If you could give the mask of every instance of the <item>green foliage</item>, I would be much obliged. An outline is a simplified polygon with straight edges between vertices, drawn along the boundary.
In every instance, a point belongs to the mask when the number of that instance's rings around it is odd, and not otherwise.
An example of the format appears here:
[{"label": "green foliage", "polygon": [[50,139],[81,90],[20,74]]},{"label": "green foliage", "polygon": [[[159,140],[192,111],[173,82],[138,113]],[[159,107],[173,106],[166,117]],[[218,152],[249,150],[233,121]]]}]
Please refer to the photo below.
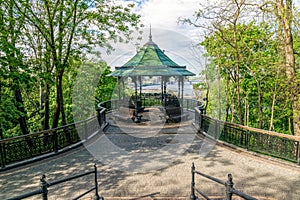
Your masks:
[{"label": "green foliage", "polygon": [[[221,95],[223,101],[227,103],[227,108],[226,119],[233,122],[239,123],[236,110],[237,106],[236,89],[238,80],[240,85],[241,104],[244,124],[249,126],[267,129],[271,129],[285,133],[290,132],[290,124],[289,120],[292,116],[292,112],[286,89],[285,74],[284,69],[280,68],[280,58],[278,55],[279,44],[274,29],[270,25],[263,23],[257,25],[255,22],[244,24],[237,24],[236,28],[237,32],[237,46],[231,45],[234,38],[233,26],[229,25],[222,28],[222,32],[218,31],[211,35],[206,37],[202,44],[205,48],[208,54],[212,59],[210,65],[215,65],[214,70],[208,66],[204,72],[210,83],[210,93],[208,111],[210,115],[216,115],[216,102],[219,97],[216,94],[216,87],[215,82],[217,75],[217,66],[220,66],[220,72],[222,84],[221,85],[227,93],[227,98],[224,99],[224,94]],[[236,67],[239,63],[239,74],[237,74]],[[238,60],[234,51],[238,51]],[[271,117],[273,121],[272,128],[270,123]],[[226,79],[229,83],[226,87]]]},{"label": "green foliage", "polygon": [[104,66],[102,70],[101,76],[98,84],[97,87],[95,96],[98,102],[102,102],[104,101],[111,100],[117,85],[117,80],[115,77],[107,76],[107,75],[111,73],[110,67],[106,66]]},{"label": "green foliage", "polygon": [[[12,0],[4,1],[0,0],[0,100],[0,127],[5,138],[22,134],[19,121],[21,117],[25,120],[28,131],[32,133],[44,129],[50,128],[53,123],[55,127],[54,119],[59,118],[58,125],[65,123],[70,123],[74,121],[73,113],[73,94],[81,63],[85,63],[87,56],[93,54],[100,58],[99,47],[112,51],[111,42],[128,42],[131,38],[131,32],[141,27],[139,16],[132,12],[133,5],[123,6],[118,5],[111,1],[96,0],[92,2],[83,0],[73,1],[69,0],[61,1],[40,1]],[[101,66],[95,68],[94,75],[88,74],[92,81],[88,82],[94,91],[87,96],[81,96],[86,99],[92,99],[92,101],[85,101],[86,105],[90,103],[92,108],[87,110],[88,117],[95,114],[95,88],[98,92],[96,98],[109,99],[115,80],[104,75],[109,73],[109,67],[103,63],[92,63],[90,66],[97,65]],[[16,101],[16,90],[23,100]],[[101,82],[98,86],[99,77]]]}]

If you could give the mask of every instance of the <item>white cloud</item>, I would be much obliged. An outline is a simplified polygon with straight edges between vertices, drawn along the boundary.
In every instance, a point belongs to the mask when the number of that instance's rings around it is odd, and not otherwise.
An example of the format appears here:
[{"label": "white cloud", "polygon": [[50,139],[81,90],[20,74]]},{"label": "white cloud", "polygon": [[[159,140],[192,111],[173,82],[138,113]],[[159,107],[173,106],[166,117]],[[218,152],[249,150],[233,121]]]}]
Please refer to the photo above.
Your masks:
[{"label": "white cloud", "polygon": [[160,28],[167,29],[178,32],[181,34],[187,34],[195,28],[187,25],[178,24],[177,22],[179,18],[192,18],[194,13],[197,9],[197,5],[199,5],[199,1],[197,0],[149,0],[143,4],[141,8],[140,13],[142,17],[142,23],[149,26],[150,22],[154,28]]}]

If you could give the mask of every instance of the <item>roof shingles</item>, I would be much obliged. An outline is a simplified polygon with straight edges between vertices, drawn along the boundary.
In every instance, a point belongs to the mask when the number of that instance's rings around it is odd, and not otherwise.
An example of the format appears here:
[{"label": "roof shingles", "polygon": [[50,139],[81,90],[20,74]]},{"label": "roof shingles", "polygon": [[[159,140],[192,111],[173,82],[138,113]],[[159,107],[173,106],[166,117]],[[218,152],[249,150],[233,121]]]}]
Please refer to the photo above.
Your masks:
[{"label": "roof shingles", "polygon": [[115,71],[110,74],[110,76],[122,76],[120,77],[129,76],[194,76],[195,74],[185,69],[185,66],[180,66],[169,58],[152,40],[150,36],[150,40],[139,50],[137,54],[121,67],[116,69]]}]

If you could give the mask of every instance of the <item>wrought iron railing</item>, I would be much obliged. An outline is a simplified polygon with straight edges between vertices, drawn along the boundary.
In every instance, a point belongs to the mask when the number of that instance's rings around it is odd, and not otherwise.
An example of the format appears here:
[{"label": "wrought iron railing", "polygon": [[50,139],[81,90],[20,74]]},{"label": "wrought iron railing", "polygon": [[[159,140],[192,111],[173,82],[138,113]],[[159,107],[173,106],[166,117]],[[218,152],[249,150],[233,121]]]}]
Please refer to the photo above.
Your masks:
[{"label": "wrought iron railing", "polygon": [[72,199],[75,200],[80,199],[88,194],[93,191],[95,191],[94,198],[92,199],[99,200],[103,200],[104,198],[99,196],[98,187],[97,172],[97,168],[95,163],[94,168],[94,170],[69,177],[63,179],[48,183],[46,180],[46,176],[44,175],[43,174],[40,180],[41,184],[41,185],[39,189],[32,191],[28,193],[22,194],[22,195],[10,198],[7,200],[18,200],[34,196],[39,195],[41,195],[41,199],[46,200],[48,199],[49,192],[48,188],[49,188],[52,186],[56,185],[76,179],[92,174],[94,174],[94,187],[91,188],[82,194]]},{"label": "wrought iron railing", "polygon": [[[84,120],[63,126],[57,128],[39,132],[22,136],[15,137],[7,139],[0,140],[0,164],[3,170],[8,164],[13,164],[17,162],[26,160],[32,158],[50,153],[58,153],[61,149],[79,142],[82,140],[86,140],[93,134],[99,131],[99,124],[96,116]],[[103,116],[99,117],[103,119]]]},{"label": "wrought iron railing", "polygon": [[195,179],[195,174],[197,174],[210,180],[214,182],[222,185],[225,186],[226,196],[226,200],[232,200],[232,196],[235,195],[236,195],[243,198],[243,199],[250,200],[257,200],[257,199],[235,189],[233,186],[234,185],[233,180],[232,174],[228,174],[228,180],[226,181],[221,180],[203,173],[199,171],[197,171],[196,172],[195,167],[193,162],[191,170],[192,175],[191,188],[191,192],[190,199],[193,200],[197,200],[198,198],[196,194],[196,193],[208,200],[210,199],[209,196],[199,189],[199,188],[200,187],[196,188]]},{"label": "wrought iron railing", "polygon": [[[119,102],[123,102],[123,100],[119,100],[113,99],[115,100],[111,100],[99,103],[97,108],[98,110],[104,108],[108,109],[107,110],[107,112],[118,109],[121,103]],[[160,99],[155,96],[147,96],[147,99],[146,97],[142,99],[142,104],[144,107],[151,106],[161,105],[161,99]],[[182,107],[187,110],[192,111],[194,111],[194,109],[197,105],[198,107],[198,101],[195,99],[183,99]]]},{"label": "wrought iron railing", "polygon": [[206,134],[211,137],[248,150],[259,153],[282,159],[300,164],[300,137],[263,130],[226,122],[214,119],[208,116],[203,114],[199,108],[195,108],[195,123],[198,129]]},{"label": "wrought iron railing", "polygon": [[109,111],[115,110],[119,108],[119,100],[114,99],[114,100],[105,101],[98,104],[98,108],[96,109],[100,109],[105,108],[106,110],[106,112],[111,112]]}]

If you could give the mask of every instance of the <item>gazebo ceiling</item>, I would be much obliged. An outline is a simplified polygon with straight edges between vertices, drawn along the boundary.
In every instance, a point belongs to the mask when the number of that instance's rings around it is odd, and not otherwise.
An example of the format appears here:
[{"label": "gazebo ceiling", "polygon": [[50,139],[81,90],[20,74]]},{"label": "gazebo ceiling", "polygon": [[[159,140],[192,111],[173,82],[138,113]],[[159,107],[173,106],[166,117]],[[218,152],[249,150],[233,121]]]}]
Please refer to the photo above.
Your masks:
[{"label": "gazebo ceiling", "polygon": [[185,66],[181,66],[176,63],[169,58],[152,40],[151,33],[148,42],[139,50],[137,54],[121,67],[116,67],[116,70],[108,75],[111,76],[119,77],[142,76],[194,76],[195,74],[187,70]]}]

